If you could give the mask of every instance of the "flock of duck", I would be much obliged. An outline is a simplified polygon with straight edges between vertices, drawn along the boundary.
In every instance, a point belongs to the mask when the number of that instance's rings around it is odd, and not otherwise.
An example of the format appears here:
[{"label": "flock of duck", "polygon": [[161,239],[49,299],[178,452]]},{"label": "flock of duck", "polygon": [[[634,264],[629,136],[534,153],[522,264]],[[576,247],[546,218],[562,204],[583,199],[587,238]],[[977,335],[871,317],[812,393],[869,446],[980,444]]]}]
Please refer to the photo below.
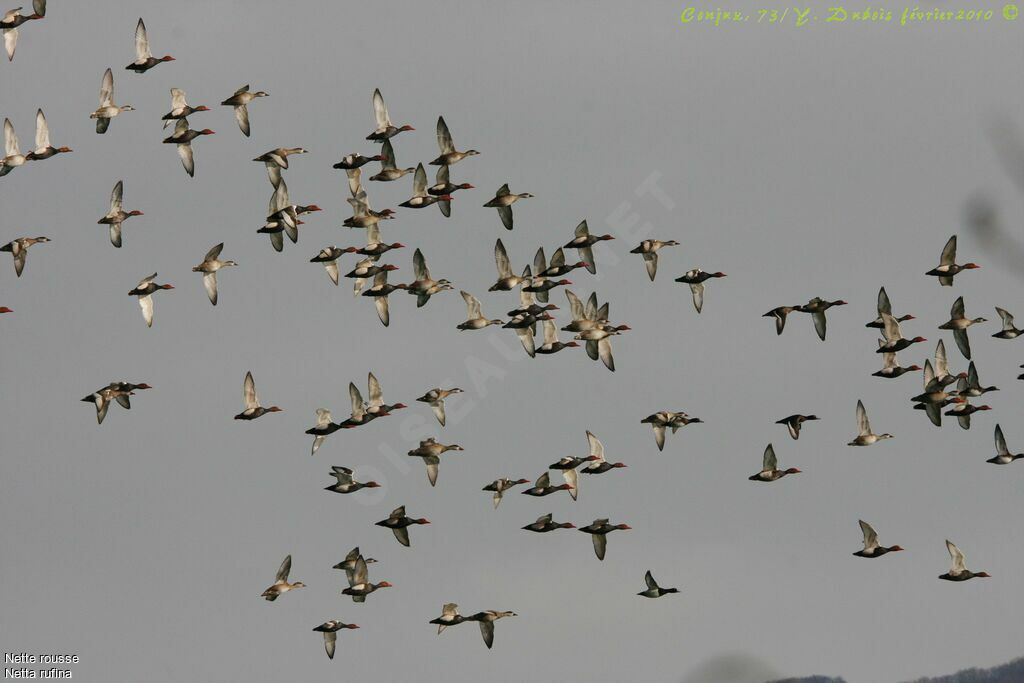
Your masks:
[{"label": "flock of duck", "polygon": [[[343,225],[365,231],[365,246],[325,247],[309,261],[323,265],[333,285],[341,283],[340,260],[349,253],[359,257],[344,276],[352,281],[354,295],[372,299],[382,325],[390,325],[389,296],[400,289],[416,297],[417,307],[425,306],[434,295],[455,289],[449,279],[433,277],[420,247],[413,252],[413,281],[389,284],[389,275],[400,268],[381,259],[406,245],[382,240],[381,223],[398,217],[394,209],[373,210],[361,178],[361,167],[379,161],[380,169],[369,182],[394,182],[412,174],[412,196],[398,206],[416,210],[436,205],[443,216],[450,217],[458,192],[475,189],[471,183],[451,181],[452,166],[479,153],[474,148],[459,152],[443,116],[435,124],[440,156],[428,163],[438,168],[430,186],[424,165],[399,167],[394,146],[396,137],[415,128],[393,124],[379,89],[371,96],[376,126],[365,139],[380,146],[380,154],[348,154],[333,167],[345,171],[352,214]],[[584,300],[565,288],[571,318],[560,328],[556,325],[551,291],[574,284],[564,277],[578,270],[596,274],[595,245],[615,237],[591,233],[583,219],[570,240],[547,256],[542,246],[520,272],[515,268],[501,239],[493,247],[497,277],[489,292],[518,292],[518,304],[502,319],[485,316],[481,299],[462,289],[468,317],[453,327],[461,331],[481,330],[493,325],[513,330],[530,358],[583,346],[590,358],[615,371],[611,340],[632,328],[612,322],[608,302],[600,302],[595,291]],[[896,317],[884,287],[878,293],[877,317],[865,326],[881,331],[876,352],[882,355],[882,368],[873,375],[892,380],[910,372],[922,371],[924,391],[910,399],[936,426],[942,426],[942,416],[955,417],[962,429],[970,429],[972,414],[992,408],[970,402],[997,388],[982,385],[971,352],[968,328],[987,321],[966,316],[963,296],[953,302],[950,319],[937,328],[952,331],[957,348],[969,364],[966,372],[951,372],[943,340],[923,366],[901,366],[896,354],[927,339],[902,335],[901,324],[916,319],[910,314]],[[601,441],[588,430],[586,455],[566,456],[548,466],[536,479],[500,477],[483,487],[497,508],[508,491],[523,484],[523,495],[544,497],[564,491],[575,501],[579,494],[579,474],[602,475],[628,466],[607,460]],[[297,244],[302,217],[321,208],[292,203],[284,177],[291,156],[305,154],[307,149],[281,147],[253,158],[264,165],[273,191],[264,224],[257,233],[269,235],[274,251],[284,250],[284,235]],[[311,452],[315,455],[329,436],[338,431],[359,428],[409,406],[385,402],[379,380],[369,372],[366,401],[356,383],[349,383],[351,413],[337,422],[329,409],[317,408]],[[175,130],[162,142],[175,145],[186,173],[195,175],[192,141],[213,131],[191,129],[188,117],[211,110],[206,106],[189,106],[183,89],[171,89],[171,110],[160,119]],[[5,155],[0,161],[0,177],[26,164],[73,151],[51,145],[44,113],[37,111],[35,150],[23,155],[11,121],[4,121]],[[376,590],[393,586],[387,581],[370,582],[367,566],[377,561],[363,556],[357,546],[334,568],[345,571],[348,587],[340,592],[360,604]],[[816,297],[801,305],[778,306],[763,315],[774,319],[777,334],[783,334],[789,314],[809,313],[818,337],[827,339],[827,311],[848,302]],[[443,630],[468,621],[477,622],[487,648],[493,645],[495,621],[517,615],[511,611],[485,610],[463,617],[454,603],[445,603],[440,616],[428,622]],[[81,399],[95,406],[97,421],[102,424],[112,402],[130,410],[132,395],[153,388],[145,383],[114,381]],[[427,438],[407,454],[423,461],[430,486],[436,486],[441,462],[464,448]],[[99,107],[92,113],[98,135],[106,133],[112,120],[134,107],[115,104],[113,73],[108,67],[102,78]],[[239,264],[221,258],[224,242],[211,247],[193,271],[200,273],[211,305],[218,304],[218,271]],[[124,209],[122,180],[113,187],[108,211],[97,223],[108,225],[112,246],[121,248],[123,223],[144,212]],[[34,0],[31,16],[11,9],[0,23],[9,60],[14,57],[19,25],[46,17],[46,0]],[[703,420],[685,413],[662,410],[641,419],[653,429],[657,449],[664,450],[666,433]],[[953,235],[942,250],[938,266],[925,273],[950,288],[956,275],[979,267],[975,263],[956,264],[957,240]],[[411,518],[402,504],[375,525],[391,530],[400,545],[410,547],[410,527],[430,524],[426,518]],[[128,292],[137,299],[147,326],[153,326],[155,293],[175,289],[170,283],[158,284],[155,272]],[[136,59],[125,68],[140,74],[174,58],[152,56],[145,25],[140,18],[135,31]],[[513,193],[505,183],[483,206],[496,209],[503,228],[514,229],[513,205],[532,196],[529,192]],[[249,104],[268,94],[243,86],[221,103],[232,108],[241,133],[250,136]],[[243,409],[234,419],[251,421],[283,409],[261,404],[251,371],[243,380]],[[597,559],[604,560],[610,532],[632,528],[603,517],[577,529],[590,535]],[[706,282],[727,275],[693,268],[675,280],[689,286],[697,314],[703,310]],[[894,437],[873,431],[863,401],[856,402],[856,433],[849,446],[866,447]],[[796,467],[780,469],[773,444],[765,448],[761,469],[748,479],[768,483],[802,471]],[[660,251],[679,242],[646,239],[629,252],[642,256],[649,280],[656,279]],[[263,596],[269,602],[306,584],[289,580],[293,557],[287,555]],[[356,481],[351,468],[334,466],[330,475],[337,480],[325,490],[348,495],[380,484]],[[41,236],[15,238],[0,249],[12,253],[17,277],[22,276],[29,248],[52,241]],[[429,407],[442,427],[446,425],[445,400],[462,389],[434,387],[415,400]],[[952,567],[938,578],[958,582],[990,574],[968,570],[958,546],[946,541]],[[853,555],[874,559],[904,548],[881,545],[873,527],[862,519],[863,547]],[[333,618],[312,629],[323,634],[327,655],[333,659],[338,631],[360,627]],[[521,529],[536,533],[578,528],[545,513]],[[1005,465],[1024,456],[1010,452],[999,424],[995,425],[995,464]],[[1009,311],[996,307],[1003,328],[991,336],[1008,341],[1021,335]],[[794,414],[779,420],[794,441],[815,415]],[[640,597],[659,598],[679,590],[660,587],[649,570]],[[563,483],[552,484],[550,470],[561,472]],[[568,342],[559,340],[559,330],[575,335]],[[566,259],[566,250],[576,250],[577,261]],[[540,325],[544,341],[535,339]]]}]

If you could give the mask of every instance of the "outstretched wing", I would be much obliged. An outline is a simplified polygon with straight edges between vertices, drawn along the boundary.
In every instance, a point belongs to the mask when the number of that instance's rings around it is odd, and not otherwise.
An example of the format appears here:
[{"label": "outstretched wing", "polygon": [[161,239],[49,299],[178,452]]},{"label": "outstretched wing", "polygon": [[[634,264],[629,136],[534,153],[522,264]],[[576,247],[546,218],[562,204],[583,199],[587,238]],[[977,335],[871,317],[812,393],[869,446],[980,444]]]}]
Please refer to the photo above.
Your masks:
[{"label": "outstretched wing", "polygon": [[866,411],[861,400],[858,400],[856,411],[856,418],[859,435],[864,436],[871,434],[871,429]]},{"label": "outstretched wing", "polygon": [[453,153],[455,149],[452,138],[446,123],[442,117],[438,117],[436,132],[438,145],[442,154]]},{"label": "outstretched wing", "polygon": [[375,89],[373,96],[373,105],[377,129],[381,131],[390,127],[391,123],[388,112],[381,93],[379,89]]},{"label": "outstretched wing", "polygon": [[136,61],[140,63],[145,61],[152,57],[149,45],[147,32],[142,18],[140,16],[135,33],[135,46],[137,59]]},{"label": "outstretched wing", "polygon": [[276,575],[275,580],[277,582],[287,581],[290,572],[292,561],[290,553],[283,561]]},{"label": "outstretched wing", "polygon": [[867,523],[862,520],[859,520],[859,524],[863,533],[864,550],[869,552],[879,547],[877,534],[873,528]]}]

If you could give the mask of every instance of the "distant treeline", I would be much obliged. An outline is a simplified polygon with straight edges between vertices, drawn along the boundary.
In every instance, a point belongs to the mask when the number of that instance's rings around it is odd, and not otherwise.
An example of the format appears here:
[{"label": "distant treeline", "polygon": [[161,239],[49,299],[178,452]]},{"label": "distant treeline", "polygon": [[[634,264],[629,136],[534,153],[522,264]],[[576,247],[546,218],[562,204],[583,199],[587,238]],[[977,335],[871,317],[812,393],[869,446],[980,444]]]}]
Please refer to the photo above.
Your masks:
[{"label": "distant treeline", "polygon": [[[906,683],[1024,683],[1024,656],[997,667],[986,669],[973,668],[961,670],[955,674],[931,678],[923,677]],[[809,676],[811,677],[781,679],[767,683],[846,683],[843,678],[822,676]]]}]

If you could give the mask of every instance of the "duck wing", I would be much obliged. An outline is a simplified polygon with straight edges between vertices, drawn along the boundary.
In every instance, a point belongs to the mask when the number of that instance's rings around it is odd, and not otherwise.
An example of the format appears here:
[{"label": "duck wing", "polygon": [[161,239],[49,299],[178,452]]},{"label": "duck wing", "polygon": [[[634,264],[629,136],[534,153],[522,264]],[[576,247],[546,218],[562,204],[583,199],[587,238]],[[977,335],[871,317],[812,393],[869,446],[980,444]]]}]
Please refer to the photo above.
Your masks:
[{"label": "duck wing", "polygon": [[383,97],[379,89],[375,89],[373,96],[373,105],[376,124],[379,131],[384,131],[392,125]]},{"label": "duck wing", "polygon": [[408,528],[404,527],[400,528],[396,527],[392,529],[392,530],[397,541],[403,546],[410,547],[410,540],[408,530]]},{"label": "duck wing", "polygon": [[888,297],[884,287],[881,287],[878,294],[877,305],[877,310],[879,315],[884,314],[883,313],[891,315],[892,311],[891,303]]},{"label": "duck wing", "polygon": [[123,187],[123,181],[119,180],[115,185],[112,191],[110,199],[110,207],[108,215],[118,214],[122,211]]},{"label": "duck wing", "polygon": [[994,436],[995,440],[995,447],[998,455],[1006,456],[1010,455],[1001,427],[997,424],[995,428]]},{"label": "duck wing", "polygon": [[210,272],[208,273],[204,273],[203,279],[203,283],[210,301],[212,305],[216,306],[218,298],[216,272]]},{"label": "duck wing", "polygon": [[813,312],[812,315],[813,323],[818,336],[823,342],[826,338],[827,326],[827,322],[825,314],[823,311]]},{"label": "duck wing", "polygon": [[504,227],[508,230],[512,230],[514,222],[513,213],[511,206],[499,206],[497,209],[498,214]]},{"label": "duck wing", "polygon": [[381,156],[383,157],[381,164],[382,170],[396,170],[396,160],[394,151],[390,140],[385,140],[382,146]]},{"label": "duck wing", "polygon": [[495,261],[498,273],[499,279],[509,278],[513,275],[509,258],[506,250],[500,238],[496,242],[494,252]]},{"label": "duck wing", "polygon": [[413,256],[414,274],[415,280],[430,280],[431,276],[423,255],[419,248],[417,248]]},{"label": "duck wing", "polygon": [[645,582],[649,590],[658,591],[659,587],[652,574],[650,570],[648,570],[645,575]]},{"label": "duck wing", "polygon": [[607,538],[605,534],[591,534],[593,544],[595,553],[598,559],[603,561],[605,555],[607,544]]},{"label": "duck wing", "polygon": [[490,621],[482,620],[479,623],[480,631],[484,642],[488,649],[492,649],[494,638],[494,623]]},{"label": "duck wing", "polygon": [[333,631],[326,631],[323,633],[326,652],[329,658],[333,660],[336,648],[337,633]]},{"label": "duck wing", "polygon": [[951,308],[951,319],[960,319],[965,318],[965,308],[963,298],[961,295],[954,302]]},{"label": "duck wing", "polygon": [[352,409],[352,419],[361,420],[365,413],[364,403],[359,389],[351,381],[349,387],[349,391]]},{"label": "duck wing", "polygon": [[652,425],[654,432],[656,441],[659,451],[662,451],[664,447],[666,435],[666,429],[664,425],[656,425]]},{"label": "duck wing", "polygon": [[590,455],[597,457],[597,460],[592,462],[600,463],[605,461],[605,457],[603,444],[600,441],[594,434],[587,430],[586,435],[588,440]]},{"label": "duck wing", "polygon": [[777,458],[772,444],[768,444],[764,452],[762,472],[771,472],[777,470]]},{"label": "duck wing", "polygon": [[[191,143],[179,143],[177,146],[177,151],[186,172],[190,177],[194,177],[194,158],[193,149]],[[187,128],[188,123],[185,123],[185,127]]]},{"label": "duck wing", "polygon": [[964,555],[957,546],[948,540],[946,540],[946,546],[951,558],[952,563],[950,573],[955,576],[960,574],[966,571],[965,560],[965,556]]},{"label": "duck wing", "polygon": [[[703,283],[691,283],[690,287],[695,308],[699,315],[702,310],[705,286]],[[823,332],[819,332],[819,336],[824,339]],[[817,319],[815,322],[817,329]],[[824,321],[822,324],[824,330]],[[822,320],[824,320],[824,316],[822,316]]]},{"label": "duck wing", "polygon": [[578,494],[578,472],[574,469],[563,470],[563,477],[566,483],[570,486],[569,493],[573,500],[577,500]]},{"label": "duck wing", "polygon": [[153,56],[150,50],[147,31],[141,16],[136,26],[135,37],[136,63],[141,63],[146,61]]},{"label": "duck wing", "polygon": [[371,371],[368,375],[369,407],[379,407],[383,405],[382,393],[382,389],[379,382]]},{"label": "duck wing", "polygon": [[597,341],[597,346],[598,356],[607,369],[613,372],[616,370],[612,353],[611,338],[610,336]]},{"label": "duck wing", "polygon": [[36,151],[41,152],[50,147],[50,140],[48,126],[42,109],[37,109],[36,122],[35,143]]},{"label": "duck wing", "polygon": [[522,328],[516,328],[515,331],[520,340],[525,351],[531,358],[535,357],[535,344],[533,330],[529,327]]},{"label": "duck wing", "polygon": [[275,577],[275,582],[287,582],[292,563],[292,558],[290,554],[283,560]]},{"label": "duck wing", "polygon": [[419,163],[414,174],[413,183],[413,193],[414,197],[426,197],[427,179],[426,173],[423,164]]},{"label": "duck wing", "polygon": [[380,320],[385,327],[389,326],[390,319],[389,306],[389,302],[387,296],[382,296],[378,297],[374,297],[375,306]]},{"label": "duck wing", "polygon": [[[948,266],[954,264],[955,262],[957,246],[957,236],[953,234],[947,242],[942,251],[940,257],[940,266]],[[953,281],[951,277],[949,281]]]},{"label": "duck wing", "polygon": [[247,106],[244,104],[239,104],[234,106],[234,112],[236,120],[242,133],[247,137],[249,137],[251,132]]},{"label": "duck wing", "polygon": [[866,411],[861,400],[858,400],[856,411],[856,417],[858,432],[859,436],[871,435],[871,429]]},{"label": "duck wing", "polygon": [[867,523],[862,520],[859,520],[859,524],[863,534],[864,551],[870,552],[879,547],[877,534],[873,528]]},{"label": "duck wing", "polygon": [[10,29],[3,29],[3,35],[5,48],[9,61],[13,61],[14,54],[15,54],[18,37],[18,28],[12,28]]},{"label": "duck wing", "polygon": [[254,409],[260,406],[254,383],[254,380],[251,371],[247,371],[243,385],[243,402],[246,410]]},{"label": "duck wing", "polygon": [[97,418],[98,424],[102,424],[103,421],[107,413],[109,406],[109,402],[107,402],[101,393],[98,392],[93,395],[97,413]]},{"label": "duck wing", "polygon": [[148,327],[152,327],[153,322],[154,308],[153,300],[151,295],[138,296],[139,304]]},{"label": "duck wing", "polygon": [[436,131],[437,140],[439,148],[442,154],[446,154],[455,152],[454,144],[449,130],[443,117],[439,117],[437,122]]},{"label": "duck wing", "polygon": [[646,252],[642,254],[644,260],[647,273],[651,281],[655,280],[658,264],[658,256],[657,252]]},{"label": "duck wing", "polygon": [[960,351],[966,359],[971,359],[971,352],[968,334],[966,329],[957,329],[953,331],[954,339]]},{"label": "duck wing", "polygon": [[[101,83],[99,98],[100,108],[114,106],[113,99],[113,77],[111,69],[108,67],[104,73]],[[96,125],[99,126],[99,119]]]},{"label": "duck wing", "polygon": [[467,306],[467,319],[471,320],[474,319],[482,318],[481,303],[477,298],[465,291],[460,291],[461,294]]}]

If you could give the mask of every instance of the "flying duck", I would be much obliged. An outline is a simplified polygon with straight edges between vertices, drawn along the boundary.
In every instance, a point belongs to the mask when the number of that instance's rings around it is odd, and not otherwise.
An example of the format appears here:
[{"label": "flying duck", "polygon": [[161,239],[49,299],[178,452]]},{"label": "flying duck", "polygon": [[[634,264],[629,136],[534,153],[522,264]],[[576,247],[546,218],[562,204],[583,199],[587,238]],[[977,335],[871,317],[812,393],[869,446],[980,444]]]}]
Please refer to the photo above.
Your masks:
[{"label": "flying duck", "polygon": [[980,268],[980,266],[974,263],[967,263],[963,265],[955,264],[957,245],[957,235],[952,235],[944,247],[940,256],[940,265],[924,274],[937,277],[941,286],[953,286],[954,276],[964,270]]},{"label": "flying duck", "polygon": [[827,324],[825,311],[834,306],[845,305],[849,302],[842,300],[831,301],[825,300],[819,297],[814,297],[806,304],[797,308],[798,311],[811,314],[817,334],[822,341],[826,339]]},{"label": "flying duck", "polygon": [[785,470],[778,469],[777,458],[773,446],[769,443],[764,452],[762,470],[758,473],[750,476],[748,479],[752,481],[765,482],[773,482],[789,474],[802,473],[798,468],[789,468]]},{"label": "flying duck", "polygon": [[483,205],[486,208],[496,208],[503,225],[508,230],[513,230],[513,214],[511,205],[520,199],[531,198],[534,196],[529,193],[511,193],[507,182],[499,188],[493,198]]},{"label": "flying duck", "polygon": [[281,595],[291,590],[306,587],[304,583],[297,581],[293,583],[289,583],[288,578],[292,563],[292,558],[289,554],[282,563],[276,575],[274,583],[263,592],[261,597],[263,597],[268,601],[274,601]]},{"label": "flying duck", "polygon": [[1012,454],[1008,448],[1003,433],[999,424],[997,424],[994,431],[995,446],[997,454],[986,461],[993,464],[998,464],[1002,465],[1010,463],[1017,459],[1024,458],[1024,453]]},{"label": "flying duck", "polygon": [[438,144],[441,154],[434,160],[428,163],[431,165],[444,166],[451,166],[469,156],[478,155],[478,151],[471,149],[464,152],[457,152],[447,125],[442,116],[438,118],[436,129],[436,135]]},{"label": "flying duck", "polygon": [[467,319],[455,327],[460,330],[475,330],[482,329],[491,325],[503,325],[505,321],[498,319],[489,319],[484,316],[482,312],[482,304],[475,296],[463,290],[459,291],[467,306]]},{"label": "flying duck", "polygon": [[372,99],[376,125],[375,130],[365,138],[368,140],[387,143],[389,139],[402,132],[416,130],[410,125],[404,125],[398,128],[392,124],[388,111],[381,93],[379,89],[375,89]]},{"label": "flying duck", "polygon": [[592,248],[597,242],[616,239],[612,235],[608,234],[602,235],[591,235],[585,218],[576,228],[574,232],[574,237],[571,241],[564,245],[564,249],[576,249],[580,260],[585,263],[588,271],[592,274],[596,274],[596,265]]},{"label": "flying duck", "polygon": [[337,631],[344,629],[356,629],[361,628],[355,624],[347,624],[337,620],[331,620],[311,629],[314,631],[323,633],[325,649],[329,659],[333,659],[336,649]]},{"label": "flying duck", "polygon": [[954,302],[951,309],[951,319],[938,327],[940,329],[953,331],[954,339],[959,349],[966,359],[971,360],[971,352],[967,328],[973,324],[986,322],[986,319],[982,317],[972,319],[966,318],[963,297],[959,296]]},{"label": "flying duck", "polygon": [[493,505],[495,509],[498,507],[503,497],[504,492],[512,488],[517,485],[530,483],[530,479],[522,479],[514,480],[506,478],[500,478],[482,488],[483,491],[488,491],[493,492]]},{"label": "flying duck", "polygon": [[707,279],[726,277],[725,273],[719,272],[709,273],[697,268],[688,271],[682,276],[674,281],[689,284],[691,290],[693,302],[698,315],[702,310],[705,286],[704,283]]},{"label": "flying duck", "polygon": [[851,446],[869,446],[881,440],[894,438],[891,434],[886,433],[877,435],[872,432],[866,411],[861,400],[858,400],[856,411],[856,418],[858,430],[858,435],[847,445]]},{"label": "flying duck", "polygon": [[463,393],[463,389],[456,387],[449,389],[433,388],[420,397],[415,400],[426,403],[431,407],[434,414],[441,426],[445,426],[446,422],[444,399],[453,394]]},{"label": "flying duck", "polygon": [[897,545],[886,547],[879,545],[877,533],[868,523],[862,520],[858,520],[861,529],[863,533],[863,540],[864,548],[851,554],[858,557],[867,558],[876,558],[891,552],[901,551],[905,549]]},{"label": "flying duck", "polygon": [[168,144],[176,144],[178,153],[186,172],[190,177],[194,177],[195,168],[193,151],[191,143],[196,137],[215,134],[213,130],[207,129],[198,130],[190,129],[187,119],[182,118],[177,120],[173,134],[161,142]]},{"label": "flying duck", "polygon": [[9,61],[13,61],[18,39],[18,27],[25,22],[44,18],[46,10],[46,0],[33,0],[33,15],[24,15],[20,14],[21,7],[7,11],[0,20],[0,28],[3,34],[5,48]]},{"label": "flying duck", "polygon": [[109,225],[109,235],[111,243],[117,248],[122,247],[121,229],[122,231],[122,223],[129,218],[135,216],[144,215],[142,211],[136,210],[125,212],[122,205],[123,197],[123,181],[119,180],[115,185],[112,191],[110,199],[110,207],[106,215],[97,221],[98,224],[105,224]]},{"label": "flying duck", "polygon": [[116,105],[113,100],[113,77],[111,69],[107,67],[102,79],[99,100],[100,104],[98,109],[91,114],[89,118],[96,119],[96,132],[103,135],[109,127],[111,119],[123,112],[135,110],[131,105]]},{"label": "flying duck", "polygon": [[629,252],[642,255],[644,260],[647,273],[651,281],[655,280],[658,264],[658,251],[664,247],[673,246],[678,246],[680,243],[674,240],[663,241],[654,239],[644,240],[636,247]]},{"label": "flying duck", "polygon": [[242,133],[248,138],[251,132],[248,111],[248,104],[252,102],[256,98],[269,96],[267,92],[262,91],[250,92],[250,86],[247,84],[236,90],[233,95],[222,102],[222,106],[229,106],[233,107],[236,120]]},{"label": "flying duck", "polygon": [[247,371],[243,385],[243,394],[244,410],[233,418],[237,420],[253,420],[262,416],[267,413],[280,412],[283,410],[276,406],[271,406],[267,408],[261,406],[257,395],[251,371]]},{"label": "flying duck", "polygon": [[364,488],[379,488],[381,485],[375,481],[370,481],[363,483],[355,481],[353,477],[353,471],[349,468],[337,466],[332,466],[331,476],[335,477],[336,483],[325,488],[325,490],[341,494],[346,494],[353,493]]},{"label": "flying duck", "polygon": [[821,419],[814,415],[808,415],[794,414],[780,420],[776,421],[776,424],[785,424],[792,439],[796,440],[799,439],[801,428],[805,421],[813,421]]},{"label": "flying duck", "polygon": [[965,556],[956,545],[946,539],[946,545],[952,561],[951,569],[946,573],[938,577],[939,579],[956,582],[965,581],[976,577],[985,578],[991,578],[987,572],[973,572],[965,568]]},{"label": "flying duck", "polygon": [[490,610],[477,613],[465,619],[479,622],[480,631],[484,641],[488,649],[492,648],[494,637],[494,622],[499,619],[518,615],[510,611],[496,611]]},{"label": "flying duck", "polygon": [[578,531],[590,534],[592,539],[595,553],[598,559],[603,561],[605,555],[607,544],[607,534],[615,530],[631,530],[630,526],[626,524],[609,525],[609,519],[596,519],[590,524],[579,528]]},{"label": "flying duck", "polygon": [[137,24],[135,34],[135,44],[136,60],[124,68],[131,70],[137,73],[144,73],[158,64],[163,62],[174,61],[174,57],[167,55],[161,58],[154,58],[151,52],[149,44],[147,31],[142,18],[140,17]]},{"label": "flying duck", "polygon": [[659,451],[663,451],[665,442],[665,432],[666,428],[671,428],[673,434],[680,428],[691,423],[702,423],[704,422],[699,418],[689,416],[684,412],[660,411],[646,417],[641,420],[641,424],[650,424],[654,432],[656,441]]},{"label": "flying duck", "polygon": [[410,543],[408,527],[412,525],[419,525],[430,524],[429,520],[424,518],[414,519],[406,516],[404,505],[393,510],[387,519],[376,522],[375,525],[390,528],[393,532],[395,537],[400,544],[409,548]]},{"label": "flying duck", "polygon": [[152,295],[159,290],[167,290],[174,289],[173,285],[168,284],[158,285],[154,281],[158,274],[155,273],[150,276],[142,279],[135,288],[131,290],[128,295],[137,297],[144,318],[148,327],[152,327],[153,321],[153,304]]},{"label": "flying duck", "polygon": [[458,606],[454,603],[448,603],[443,605],[441,616],[431,620],[427,623],[438,625],[437,635],[440,635],[446,627],[457,625],[470,619],[458,613]]},{"label": "flying duck", "polygon": [[409,173],[413,173],[415,169],[411,167],[407,168],[398,168],[394,151],[390,140],[385,140],[382,145],[381,162],[381,170],[376,174],[368,178],[373,181],[387,182],[397,180]]},{"label": "flying duck", "polygon": [[375,584],[368,581],[368,575],[367,562],[360,556],[355,559],[352,574],[349,580],[349,587],[342,590],[342,594],[352,596],[353,602],[360,603],[365,603],[366,596],[381,588],[393,587],[388,581],[382,581]]},{"label": "flying duck", "polygon": [[[38,108],[36,118],[35,149],[26,155],[26,160],[41,160],[49,158],[58,154],[72,152],[71,148],[64,146],[57,148],[51,146],[48,127],[43,110]],[[0,174],[2,174],[2,169],[0,169]]]},{"label": "flying duck", "polygon": [[52,241],[47,237],[42,236],[34,238],[18,238],[0,247],[0,251],[12,253],[17,278],[21,276],[25,266],[28,248],[35,244],[46,243]]},{"label": "flying duck", "polygon": [[440,455],[449,451],[464,451],[463,447],[457,444],[447,445],[438,443],[433,437],[420,441],[419,446],[415,449],[408,451],[407,455],[411,457],[418,457],[422,459],[426,466],[427,475],[431,486],[435,486],[439,472]]},{"label": "flying duck", "polygon": [[549,513],[538,518],[535,522],[522,527],[522,529],[540,533],[544,533],[563,528],[570,529],[577,528],[570,522],[558,523],[552,521],[552,514]]},{"label": "flying duck", "polygon": [[209,107],[202,105],[194,107],[190,106],[187,102],[186,95],[184,91],[178,88],[171,88],[170,92],[171,96],[171,110],[160,118],[164,121],[164,129],[173,121],[184,119],[196,112],[210,111]]},{"label": "flying duck", "polygon": [[996,312],[1000,316],[1002,324],[1002,329],[998,332],[993,334],[992,337],[1003,339],[1014,339],[1022,334],[1022,330],[1015,328],[1013,315],[1004,309],[999,307],[995,307]]},{"label": "flying duck", "polygon": [[649,598],[658,598],[670,593],[679,593],[678,588],[661,588],[655,580],[650,570],[645,573],[645,581],[647,589],[638,593],[637,595]]},{"label": "flying duck", "polygon": [[[865,327],[879,329],[884,329],[884,323],[882,313],[892,316],[892,306],[884,287],[880,287],[877,302],[877,309],[878,317],[873,321],[866,324]],[[913,315],[908,314],[896,318],[897,322],[902,322],[915,319]]]}]

